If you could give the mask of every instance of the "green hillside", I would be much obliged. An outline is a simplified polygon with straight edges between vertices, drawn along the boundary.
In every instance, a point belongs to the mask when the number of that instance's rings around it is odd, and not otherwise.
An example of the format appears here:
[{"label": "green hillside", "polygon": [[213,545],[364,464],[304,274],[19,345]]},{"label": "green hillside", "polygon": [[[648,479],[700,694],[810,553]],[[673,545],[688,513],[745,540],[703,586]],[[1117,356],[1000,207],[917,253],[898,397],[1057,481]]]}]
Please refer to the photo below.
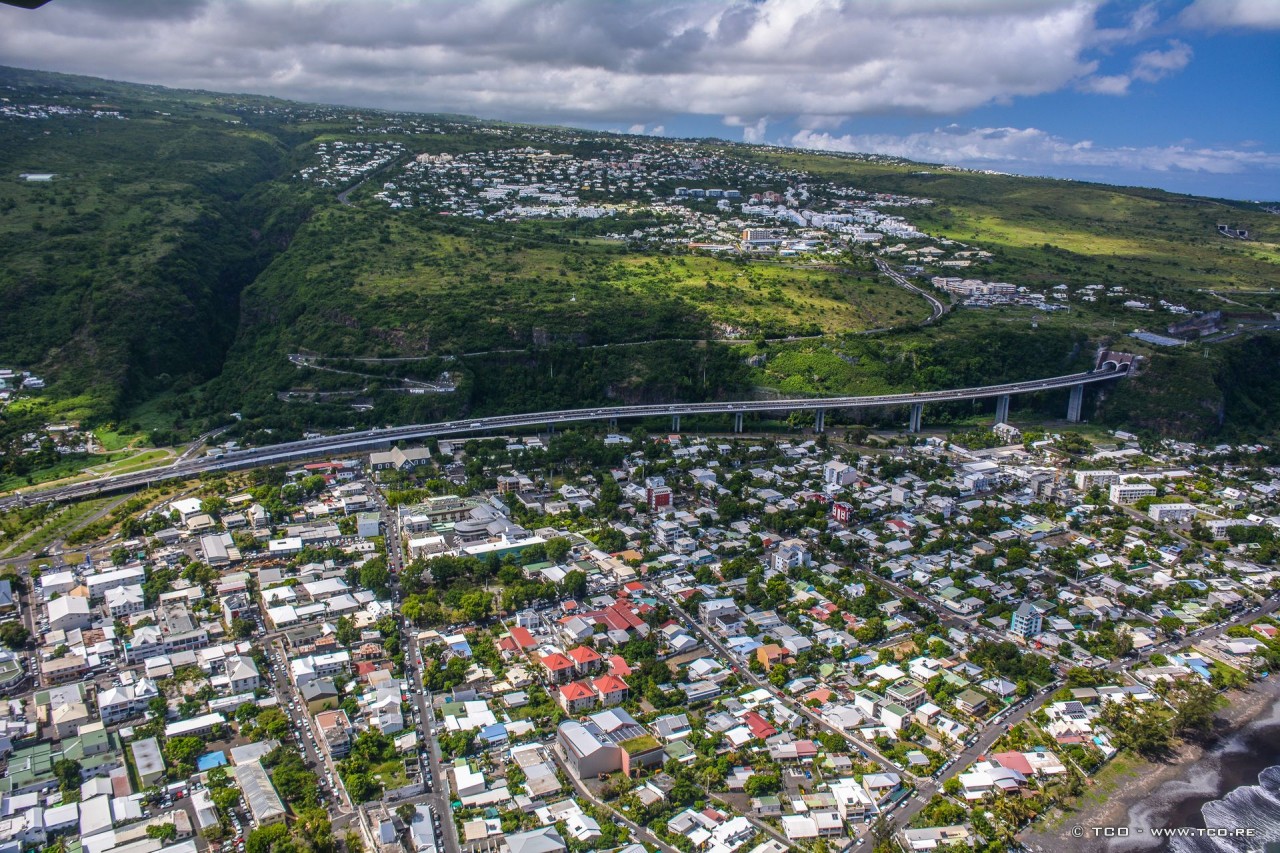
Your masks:
[{"label": "green hillside", "polygon": [[[921,166],[885,166],[841,159],[839,155],[810,155],[771,149],[750,156],[850,181],[865,189],[925,196],[938,200],[916,218],[927,232],[983,246],[997,255],[983,275],[1033,284],[1042,281],[1077,283],[1106,282],[1207,308],[1215,302],[1205,291],[1269,291],[1261,296],[1252,292],[1246,301],[1280,311],[1280,300],[1274,292],[1280,272],[1280,218],[1255,204],[1176,194],[1149,188],[1121,187],[1053,179],[1018,177]],[[1218,236],[1217,224],[1249,230],[1254,238],[1246,242]]]},{"label": "green hillside", "polygon": [[[242,433],[269,441],[312,429],[563,406],[773,394],[840,394],[952,386],[1030,377],[1086,366],[1105,343],[1148,356],[1146,373],[1103,401],[1095,415],[1111,422],[1197,436],[1275,431],[1274,395],[1244,381],[1258,361],[1275,362],[1275,341],[1262,331],[1167,351],[1124,337],[1135,326],[1158,332],[1178,317],[1157,301],[1191,312],[1222,309],[1247,315],[1254,328],[1279,306],[1274,289],[1280,259],[1280,219],[1256,206],[1138,189],[972,173],[879,158],[819,154],[709,141],[668,141],[441,116],[412,116],[0,69],[0,353],[0,366],[33,370],[49,383],[0,414],[0,445],[43,419],[71,418],[141,431],[191,433],[240,411]],[[866,248],[847,249],[815,230],[808,251],[750,258],[718,251],[744,227],[735,209],[708,198],[673,207],[665,201],[682,185],[783,193],[797,185],[847,212],[871,202],[865,192],[904,195],[901,216],[945,245],[985,253],[980,264],[955,273],[1043,289],[1065,284],[1073,295],[1067,311],[959,308],[930,326],[928,304],[876,273]],[[554,204],[567,191],[582,205],[606,205],[607,216],[512,216],[518,205]],[[557,177],[560,185],[507,183],[490,160],[504,157]],[[684,164],[645,179],[633,163],[670,157]],[[1249,241],[1221,237],[1219,223],[1251,230]],[[1075,297],[1090,285],[1117,289],[1089,302]],[[1126,299],[1151,303],[1145,314],[1124,306]],[[54,173],[50,181],[29,181],[23,173]],[[1025,402],[1055,412],[1056,400]]]},{"label": "green hillside", "polygon": [[[77,399],[76,412],[114,414],[165,390],[194,386],[217,375],[238,327],[238,291],[254,279],[271,250],[255,230],[277,215],[262,188],[282,167],[283,149],[274,137],[239,126],[194,104],[146,98],[134,87],[117,86],[80,95],[77,83],[52,82],[52,74],[0,78],[24,93],[21,101],[68,107],[82,112],[45,119],[0,119],[0,294],[6,309],[0,312],[0,363],[34,369],[46,374],[58,400]],[[49,182],[23,180],[23,173],[54,173]]]}]

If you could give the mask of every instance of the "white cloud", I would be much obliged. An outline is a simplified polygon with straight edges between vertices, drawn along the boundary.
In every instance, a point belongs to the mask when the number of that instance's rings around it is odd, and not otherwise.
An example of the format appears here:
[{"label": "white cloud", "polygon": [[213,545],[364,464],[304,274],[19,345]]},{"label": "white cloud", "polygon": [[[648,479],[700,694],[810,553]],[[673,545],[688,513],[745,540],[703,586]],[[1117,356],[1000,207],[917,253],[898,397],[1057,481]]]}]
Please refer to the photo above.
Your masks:
[{"label": "white cloud", "polygon": [[1198,147],[1183,145],[1136,147],[1104,147],[1087,140],[1073,142],[1035,128],[967,128],[952,125],[927,132],[902,136],[849,134],[839,136],[802,130],[793,135],[788,144],[798,147],[836,151],[886,154],[920,161],[1029,172],[1035,172],[1051,166],[1094,167],[1152,172],[1187,171],[1223,175],[1258,170],[1280,170],[1280,153],[1252,150]]},{"label": "white cloud", "polygon": [[1094,72],[1090,51],[1104,38],[1094,21],[1101,0],[973,0],[961,6],[949,0],[882,0],[873,4],[848,0],[623,0],[476,0],[466,3],[400,0],[219,0],[120,2],[113,0],[59,0],[34,13],[0,6],[0,53],[7,63],[140,81],[410,109],[462,111],[509,118],[582,118],[630,123],[651,122],[672,114],[737,115],[752,124],[762,116],[805,116],[805,127],[818,128],[849,116],[891,112],[956,114],[978,106],[1059,90]]},{"label": "white cloud", "polygon": [[1187,26],[1208,29],[1244,28],[1249,29],[1280,29],[1280,4],[1272,0],[1196,0],[1179,15],[1180,22]]},{"label": "white cloud", "polygon": [[743,131],[743,142],[756,144],[764,142],[769,120],[767,116],[759,118],[753,122],[737,116],[727,116],[723,119],[725,124],[732,127],[741,127]]},{"label": "white cloud", "polygon": [[1189,64],[1193,52],[1189,45],[1177,40],[1170,40],[1167,51],[1154,50],[1141,53],[1134,60],[1132,73],[1133,77],[1148,82],[1155,82],[1181,70]]},{"label": "white cloud", "polygon": [[1183,42],[1175,39],[1169,41],[1166,50],[1150,50],[1139,54],[1134,58],[1129,74],[1107,75],[1094,75],[1078,81],[1077,88],[1090,93],[1109,95],[1127,95],[1134,80],[1154,83],[1183,69],[1190,63],[1193,53],[1191,47]]},{"label": "white cloud", "polygon": [[1119,96],[1128,94],[1132,78],[1126,74],[1119,75],[1094,75],[1079,82],[1078,88],[1084,91],[1096,94],[1113,95]]}]

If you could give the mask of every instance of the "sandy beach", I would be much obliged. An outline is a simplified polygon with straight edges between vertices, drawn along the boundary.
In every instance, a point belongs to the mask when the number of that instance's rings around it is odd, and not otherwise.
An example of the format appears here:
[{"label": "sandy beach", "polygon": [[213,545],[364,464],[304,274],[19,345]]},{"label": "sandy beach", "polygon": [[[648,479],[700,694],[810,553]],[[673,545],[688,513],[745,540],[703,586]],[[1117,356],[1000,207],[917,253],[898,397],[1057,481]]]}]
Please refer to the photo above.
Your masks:
[{"label": "sandy beach", "polygon": [[[1260,770],[1280,762],[1275,729],[1280,726],[1280,681],[1273,679],[1253,684],[1249,690],[1227,693],[1229,704],[1217,714],[1219,737],[1208,749],[1185,743],[1168,761],[1157,763],[1121,756],[1095,777],[1095,785],[1081,797],[1074,811],[1052,813],[1018,837],[1029,849],[1055,853],[1069,853],[1104,850],[1119,853],[1140,853],[1163,850],[1166,842],[1149,837],[1151,827],[1202,826],[1199,807],[1240,785],[1255,784]],[[1128,827],[1127,838],[1106,838],[1095,834],[1094,828]]]}]

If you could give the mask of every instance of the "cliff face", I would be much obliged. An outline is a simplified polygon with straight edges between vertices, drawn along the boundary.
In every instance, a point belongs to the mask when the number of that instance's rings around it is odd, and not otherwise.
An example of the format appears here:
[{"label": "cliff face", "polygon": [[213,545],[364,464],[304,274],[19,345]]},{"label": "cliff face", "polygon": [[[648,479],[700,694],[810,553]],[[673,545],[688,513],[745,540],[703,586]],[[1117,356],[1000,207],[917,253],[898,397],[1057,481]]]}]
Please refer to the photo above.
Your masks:
[{"label": "cliff face", "polygon": [[1107,394],[1098,405],[1097,418],[1108,424],[1196,440],[1231,439],[1268,435],[1280,421],[1280,336],[1266,334],[1202,348],[1155,353],[1145,361],[1137,374]]}]

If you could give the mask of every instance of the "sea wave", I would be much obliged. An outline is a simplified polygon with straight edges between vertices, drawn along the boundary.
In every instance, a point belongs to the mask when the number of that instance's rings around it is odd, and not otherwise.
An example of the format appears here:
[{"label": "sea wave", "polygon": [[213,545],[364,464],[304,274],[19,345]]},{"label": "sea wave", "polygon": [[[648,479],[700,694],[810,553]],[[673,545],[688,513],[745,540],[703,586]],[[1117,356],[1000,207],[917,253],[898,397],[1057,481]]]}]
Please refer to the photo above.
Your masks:
[{"label": "sea wave", "polygon": [[[1280,842],[1280,764],[1265,766],[1280,759],[1275,746],[1280,743],[1280,702],[1275,702],[1262,714],[1218,743],[1209,753],[1186,769],[1186,777],[1161,784],[1145,801],[1130,806],[1127,817],[1128,833],[1123,837],[1109,839],[1104,848],[1110,853],[1151,853],[1156,850],[1171,853],[1263,853],[1266,844]],[[1179,836],[1164,834],[1171,830],[1193,832],[1200,826],[1213,830],[1252,828],[1256,834],[1239,838]],[[1249,764],[1258,769],[1258,785],[1247,784]],[[1203,803],[1197,811],[1194,803]]]},{"label": "sea wave", "polygon": [[1173,839],[1168,846],[1171,853],[1260,853],[1268,843],[1280,843],[1280,764],[1266,768],[1260,773],[1258,784],[1241,786],[1229,792],[1220,799],[1205,803],[1201,810],[1207,830],[1231,831],[1251,828],[1255,834],[1244,837],[1185,837]]}]

